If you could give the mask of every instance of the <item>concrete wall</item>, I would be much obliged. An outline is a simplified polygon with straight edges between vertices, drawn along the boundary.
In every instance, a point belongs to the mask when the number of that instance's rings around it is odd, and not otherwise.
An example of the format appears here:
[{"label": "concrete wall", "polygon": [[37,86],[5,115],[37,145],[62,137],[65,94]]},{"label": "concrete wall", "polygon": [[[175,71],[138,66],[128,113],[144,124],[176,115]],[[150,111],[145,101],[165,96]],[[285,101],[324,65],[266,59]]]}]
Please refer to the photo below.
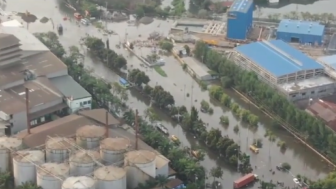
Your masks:
[{"label": "concrete wall", "polygon": [[151,177],[147,174],[143,172],[143,171],[136,167],[131,166],[127,166],[125,169],[126,171],[127,179],[127,188],[129,189],[133,189],[137,187],[140,183],[145,183],[145,181],[150,179]]},{"label": "concrete wall", "polygon": [[156,176],[161,175],[162,175],[166,177],[170,176],[169,175],[169,168],[168,163],[162,167],[158,169],[156,169]]},{"label": "concrete wall", "polygon": [[303,99],[312,98],[319,98],[323,97],[328,96],[336,91],[336,84],[327,84],[329,85],[325,85],[311,88],[305,89],[304,89],[287,94],[287,99],[291,101],[295,101]]}]

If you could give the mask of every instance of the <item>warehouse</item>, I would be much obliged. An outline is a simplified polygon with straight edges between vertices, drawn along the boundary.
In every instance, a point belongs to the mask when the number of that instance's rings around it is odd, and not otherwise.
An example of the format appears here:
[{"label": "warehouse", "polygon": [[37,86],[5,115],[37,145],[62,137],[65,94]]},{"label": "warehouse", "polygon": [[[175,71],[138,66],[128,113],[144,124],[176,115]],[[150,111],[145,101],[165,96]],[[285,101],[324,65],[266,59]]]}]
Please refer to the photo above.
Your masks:
[{"label": "warehouse", "polygon": [[332,78],[336,80],[336,55],[332,55],[330,56],[326,56],[320,57],[317,59],[319,63],[325,67],[325,73],[331,77]]},{"label": "warehouse", "polygon": [[302,44],[321,45],[323,42],[323,38],[324,34],[325,26],[320,24],[316,22],[302,21],[298,20],[294,20],[284,19],[279,24],[277,31],[277,39],[280,39],[286,42],[300,43]]},{"label": "warehouse", "polygon": [[230,39],[241,40],[245,40],[247,37],[248,33],[252,27],[253,21],[253,11],[254,7],[253,4],[253,0],[236,0],[229,9],[227,19],[227,38]]},{"label": "warehouse", "polygon": [[326,76],[325,77],[324,67],[314,60],[308,57],[304,54],[281,40],[274,40],[270,41],[264,41],[252,43],[235,48],[236,52],[231,56],[236,64],[246,69],[251,70],[258,74],[259,78],[265,81],[280,91],[289,100],[293,101],[306,98],[317,98],[329,95],[335,91],[335,85],[333,80]]}]

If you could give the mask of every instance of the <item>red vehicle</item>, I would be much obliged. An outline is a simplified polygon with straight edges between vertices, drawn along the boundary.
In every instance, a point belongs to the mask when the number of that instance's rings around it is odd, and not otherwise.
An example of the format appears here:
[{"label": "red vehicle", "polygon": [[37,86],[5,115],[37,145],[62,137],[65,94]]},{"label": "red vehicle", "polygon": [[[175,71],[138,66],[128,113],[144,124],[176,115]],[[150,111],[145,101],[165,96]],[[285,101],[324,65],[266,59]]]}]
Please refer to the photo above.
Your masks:
[{"label": "red vehicle", "polygon": [[254,173],[250,173],[242,177],[235,181],[234,182],[234,188],[237,189],[241,188],[256,180],[257,179],[257,175],[253,174]]}]

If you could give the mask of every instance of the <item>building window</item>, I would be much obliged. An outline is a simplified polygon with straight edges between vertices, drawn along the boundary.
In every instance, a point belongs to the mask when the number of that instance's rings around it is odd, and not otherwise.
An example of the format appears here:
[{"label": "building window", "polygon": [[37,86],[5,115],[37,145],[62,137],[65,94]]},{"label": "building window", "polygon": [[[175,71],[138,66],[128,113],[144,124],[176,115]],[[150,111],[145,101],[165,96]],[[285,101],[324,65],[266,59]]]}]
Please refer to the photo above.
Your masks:
[{"label": "building window", "polygon": [[29,123],[33,126],[37,124],[37,120],[33,120]]},{"label": "building window", "polygon": [[293,98],[297,96],[296,95],[292,95]]},{"label": "building window", "polygon": [[305,91],[303,94],[302,92],[302,96],[306,95]]},{"label": "building window", "polygon": [[41,123],[45,122],[45,117],[44,116],[40,118]]},{"label": "building window", "polygon": [[91,104],[91,100],[90,101],[89,99],[88,104]]},{"label": "building window", "polygon": [[311,94],[314,94],[315,92],[316,91],[312,91]]},{"label": "building window", "polygon": [[86,101],[84,101],[83,104],[85,105],[89,102]]},{"label": "building window", "polygon": [[80,102],[80,106],[83,106],[83,102]]}]

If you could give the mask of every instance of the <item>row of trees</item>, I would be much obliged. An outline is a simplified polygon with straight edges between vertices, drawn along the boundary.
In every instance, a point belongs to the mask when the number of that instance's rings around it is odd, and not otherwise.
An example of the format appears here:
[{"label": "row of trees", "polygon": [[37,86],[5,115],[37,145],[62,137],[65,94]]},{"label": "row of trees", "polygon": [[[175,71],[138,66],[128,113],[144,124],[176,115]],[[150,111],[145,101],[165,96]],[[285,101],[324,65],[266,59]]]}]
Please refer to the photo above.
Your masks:
[{"label": "row of trees", "polygon": [[[197,42],[194,53],[196,58],[203,61],[210,69],[217,73],[221,80],[223,87],[228,88],[234,87],[235,88],[246,95],[263,109],[276,116],[275,118],[281,123],[285,124],[290,127],[307,142],[313,146],[319,151],[336,163],[336,137],[333,131],[326,127],[324,123],[316,118],[297,108],[277,91],[265,83],[259,80],[257,74],[242,69],[225,57],[211,49],[203,42]],[[334,186],[334,189],[336,186],[336,182]]]},{"label": "row of trees", "polygon": [[259,118],[259,117],[253,114],[248,110],[242,108],[236,103],[232,101],[230,97],[226,94],[225,94],[223,89],[219,86],[212,86],[209,90],[210,96],[220,102],[220,103],[228,108],[230,108],[233,113],[240,118],[243,122],[247,123],[252,126],[258,126]]},{"label": "row of trees", "polygon": [[121,68],[126,67],[127,62],[125,58],[122,55],[118,54],[114,51],[109,48],[109,41],[106,41],[106,46],[102,40],[96,37],[91,36],[87,36],[87,37],[82,39],[90,54],[92,55],[107,66],[108,68],[113,69],[119,71]]}]

